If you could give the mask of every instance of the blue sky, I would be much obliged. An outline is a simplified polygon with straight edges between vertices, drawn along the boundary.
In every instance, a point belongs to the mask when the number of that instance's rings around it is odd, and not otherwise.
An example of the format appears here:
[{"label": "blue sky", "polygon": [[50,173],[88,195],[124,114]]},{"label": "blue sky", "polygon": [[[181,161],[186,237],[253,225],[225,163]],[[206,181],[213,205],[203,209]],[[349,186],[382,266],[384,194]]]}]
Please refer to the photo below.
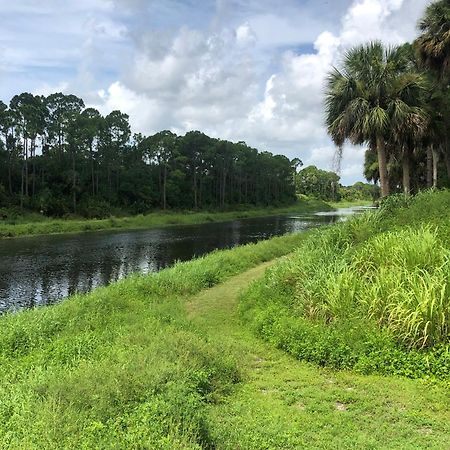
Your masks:
[{"label": "blue sky", "polygon": [[[235,140],[243,140],[259,149],[301,158],[305,164],[314,164],[326,169],[332,168],[334,148],[323,127],[323,78],[333,64],[338,64],[343,51],[369,39],[381,39],[394,44],[413,39],[416,34],[416,24],[428,0],[285,0],[277,2],[266,0],[64,0],[17,0],[13,2],[1,0],[2,24],[0,31],[0,98],[7,103],[14,94],[26,91],[45,94],[58,91],[76,94],[105,114],[115,108],[129,113],[133,131],[147,133],[168,129],[181,133],[196,128],[212,136]],[[363,148],[346,147],[342,167],[342,179],[346,184],[362,179]]]}]

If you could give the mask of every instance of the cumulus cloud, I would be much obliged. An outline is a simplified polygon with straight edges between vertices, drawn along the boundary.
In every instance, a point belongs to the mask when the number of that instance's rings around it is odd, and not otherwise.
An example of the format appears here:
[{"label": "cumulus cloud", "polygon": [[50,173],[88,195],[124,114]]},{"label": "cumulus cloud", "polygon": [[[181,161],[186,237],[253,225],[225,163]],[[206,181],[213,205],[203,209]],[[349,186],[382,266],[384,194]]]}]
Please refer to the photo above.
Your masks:
[{"label": "cumulus cloud", "polygon": [[[332,168],[334,148],[323,126],[323,92],[325,76],[332,65],[338,65],[343,53],[350,47],[370,39],[379,39],[394,44],[413,39],[416,32],[415,25],[429,0],[336,0],[332,2],[285,0],[275,7],[272,0],[218,0],[205,2],[201,0],[78,0],[68,0],[62,9],[56,0],[42,0],[39,15],[33,0],[8,4],[4,11],[6,15],[0,35],[0,57],[9,69],[0,73],[0,94],[5,97],[5,88],[49,92],[53,86],[82,96],[90,104],[106,114],[116,108],[129,114],[134,132],[150,133],[167,128],[180,133],[196,128],[213,136],[244,141],[255,147],[300,158],[307,164],[315,164],[323,168]],[[342,180],[348,183],[362,178],[363,150],[345,147],[342,169]],[[49,32],[37,33],[38,28]]]}]

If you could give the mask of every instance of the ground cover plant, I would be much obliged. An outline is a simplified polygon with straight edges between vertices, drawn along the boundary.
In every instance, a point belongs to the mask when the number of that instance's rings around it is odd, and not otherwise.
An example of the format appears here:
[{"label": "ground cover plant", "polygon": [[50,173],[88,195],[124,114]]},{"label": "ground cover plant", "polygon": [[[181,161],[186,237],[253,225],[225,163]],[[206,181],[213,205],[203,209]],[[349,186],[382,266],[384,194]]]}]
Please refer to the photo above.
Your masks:
[{"label": "ground cover plant", "polygon": [[[375,239],[385,234],[390,238],[409,231],[402,225],[407,219],[417,235],[429,236],[424,249],[442,242],[450,226],[439,226],[448,205],[448,193],[425,194],[406,208],[396,203],[399,213],[392,216],[393,200],[376,215],[366,215],[340,226],[275,239],[212,254],[148,276],[134,276],[87,295],[76,296],[58,305],[0,317],[0,448],[84,448],[163,449],[238,448],[259,449],[282,448],[376,448],[382,438],[386,448],[442,448],[448,437],[448,387],[432,378],[446,379],[447,345],[412,341],[410,346],[393,338],[394,331],[381,332],[377,321],[369,317],[365,322],[355,313],[350,329],[336,305],[324,303],[319,309],[309,308],[312,317],[300,317],[293,273],[286,270],[298,254],[313,249],[328,240],[324,253],[333,256],[331,243],[339,244],[345,258],[380,244]],[[260,324],[264,314],[274,312],[264,323],[263,341],[252,333],[247,323],[242,324],[237,309],[240,291],[264,274],[270,263],[273,267],[262,279],[271,295],[269,302],[261,295],[258,309],[244,301],[245,318],[253,316],[252,323]],[[398,373],[412,377],[425,376],[429,381],[364,375],[368,372]],[[413,220],[425,206],[430,218],[426,224]],[[445,254],[422,260],[425,267],[445,260]],[[328,367],[322,369],[290,357],[286,350],[296,356]],[[285,256],[278,262],[266,263],[299,248],[293,257]],[[373,350],[372,354],[364,354],[364,345]],[[261,283],[251,286],[244,299]],[[353,369],[334,372],[333,367]],[[269,303],[274,302],[277,309],[269,310]],[[442,339],[442,330],[432,338]],[[314,274],[320,277],[318,264]],[[277,298],[272,287],[278,286]],[[423,259],[428,253],[418,252]]]},{"label": "ground cover plant", "polygon": [[411,377],[429,377],[450,380],[450,191],[423,193],[412,199],[404,200],[400,197],[386,200],[380,212],[369,213],[327,230],[312,232],[294,254],[268,272],[264,278],[256,282],[242,297],[241,312],[247,322],[257,334],[299,358],[324,366],[352,369],[365,373],[399,374]]}]

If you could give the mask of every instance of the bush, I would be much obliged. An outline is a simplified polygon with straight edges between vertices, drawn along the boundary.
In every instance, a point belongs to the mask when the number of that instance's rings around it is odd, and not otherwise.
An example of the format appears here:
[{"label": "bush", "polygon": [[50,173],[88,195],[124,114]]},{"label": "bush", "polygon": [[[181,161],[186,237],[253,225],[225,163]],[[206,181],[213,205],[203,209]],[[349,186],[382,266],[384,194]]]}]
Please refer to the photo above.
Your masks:
[{"label": "bush", "polygon": [[82,216],[89,219],[101,219],[108,218],[111,214],[111,205],[107,202],[105,200],[93,198],[89,198],[89,199],[81,201],[78,206],[78,213]]}]

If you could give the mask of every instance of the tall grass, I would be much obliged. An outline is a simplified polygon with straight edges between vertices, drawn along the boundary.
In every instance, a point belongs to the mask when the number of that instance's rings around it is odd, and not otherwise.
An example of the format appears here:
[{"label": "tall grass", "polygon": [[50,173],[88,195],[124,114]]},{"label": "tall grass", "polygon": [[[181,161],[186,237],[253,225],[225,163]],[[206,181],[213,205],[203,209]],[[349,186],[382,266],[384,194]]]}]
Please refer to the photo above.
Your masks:
[{"label": "tall grass", "polygon": [[417,230],[408,228],[401,231],[385,233],[372,239],[358,251],[352,262],[350,276],[357,287],[356,300],[367,312],[370,318],[374,318],[380,325],[388,328],[397,338],[408,346],[421,348],[447,342],[450,330],[450,251],[444,247],[438,239],[437,233],[428,226]]},{"label": "tall grass", "polygon": [[[377,371],[401,373],[408,375],[441,374],[450,336],[450,243],[448,239],[450,220],[450,194],[446,191],[422,194],[400,207],[396,199],[390,201],[398,206],[394,209],[387,202],[380,212],[369,213],[327,230],[319,230],[311,234],[289,260],[278,265],[244,294],[241,304],[242,314],[257,333],[300,357],[326,365],[352,367],[358,367],[363,371],[370,367],[372,358]],[[422,362],[416,371],[410,369],[413,360]],[[383,359],[387,367],[380,369],[379,363]]]}]

